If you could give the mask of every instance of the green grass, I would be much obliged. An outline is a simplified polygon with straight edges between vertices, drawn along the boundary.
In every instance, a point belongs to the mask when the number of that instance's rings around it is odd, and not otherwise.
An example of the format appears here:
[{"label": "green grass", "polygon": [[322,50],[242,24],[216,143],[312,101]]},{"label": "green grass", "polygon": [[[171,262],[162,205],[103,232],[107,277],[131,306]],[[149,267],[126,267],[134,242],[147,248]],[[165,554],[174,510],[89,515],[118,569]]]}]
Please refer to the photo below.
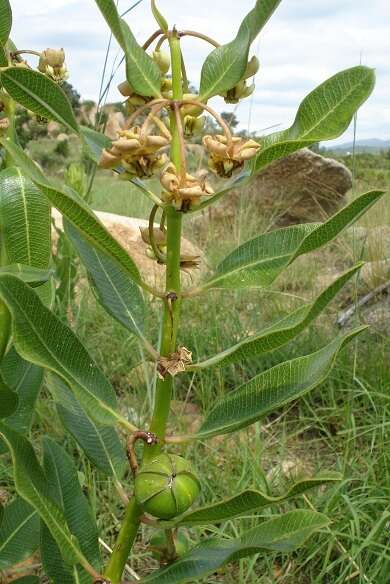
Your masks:
[{"label": "green grass", "polygon": [[[205,579],[202,583],[252,584],[389,584],[390,579],[390,337],[371,330],[343,351],[329,379],[308,396],[241,432],[176,449],[193,460],[202,482],[201,503],[210,502],[248,488],[259,488],[275,494],[284,490],[293,479],[321,471],[334,470],[341,472],[344,478],[338,485],[317,490],[289,503],[207,529],[196,528],[186,533],[193,543],[208,534],[236,535],[273,514],[297,507],[311,507],[328,515],[332,521],[329,529],[311,538],[302,549],[291,555],[261,554],[226,567]],[[285,273],[269,294],[261,291],[217,292],[184,303],[179,342],[192,350],[195,358],[209,356],[258,331],[288,310],[313,297],[312,285],[321,274],[350,265],[356,259],[356,248],[347,237],[316,255],[314,265],[302,258]],[[99,307],[88,289],[81,285],[81,291],[72,309],[71,324],[114,385],[124,413],[130,408],[138,411],[141,425],[147,422],[152,400],[151,370],[145,365],[137,342]],[[181,415],[172,416],[172,430],[187,431],[189,424],[196,426],[215,401],[259,372],[283,360],[314,351],[328,342],[338,331],[335,321],[340,304],[336,301],[318,321],[295,341],[259,360],[177,378],[175,393]],[[123,513],[111,481],[94,470],[71,439],[63,435],[51,402],[45,399],[40,401],[34,429],[37,438],[47,432],[64,442],[71,453],[76,456],[87,493],[95,510],[103,540],[112,547]],[[186,219],[185,235],[200,243],[211,266],[235,246],[272,225],[273,216],[261,216],[249,193],[242,195],[241,204],[233,224],[205,214],[204,219]],[[96,209],[143,218],[147,216],[151,204],[134,188],[101,172],[94,185],[92,206]],[[129,564],[140,575],[158,566],[146,548],[152,530],[144,525]],[[389,204],[385,200],[359,223],[365,226],[390,225]],[[366,174],[376,169],[360,167],[358,161],[355,191],[360,192],[367,187],[382,186]],[[146,328],[152,341],[157,343],[158,304],[152,302]],[[3,481],[8,483],[9,467],[3,467]],[[131,493],[132,482],[128,476],[123,485]],[[350,301],[354,294],[353,286],[343,298]]]}]

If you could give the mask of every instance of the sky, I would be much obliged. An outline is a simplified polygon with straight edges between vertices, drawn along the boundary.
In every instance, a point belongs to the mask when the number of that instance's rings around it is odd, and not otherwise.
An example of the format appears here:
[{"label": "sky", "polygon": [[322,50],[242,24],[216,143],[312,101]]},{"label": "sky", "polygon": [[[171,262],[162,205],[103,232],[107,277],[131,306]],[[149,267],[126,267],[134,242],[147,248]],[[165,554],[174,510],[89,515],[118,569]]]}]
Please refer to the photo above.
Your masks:
[{"label": "sky", "polygon": [[[356,131],[358,139],[380,138],[390,140],[390,2],[385,0],[283,0],[252,46],[252,53],[257,55],[261,64],[253,97],[241,102],[235,111],[240,123],[240,128],[259,132],[274,125],[278,131],[291,125],[300,102],[317,85],[340,70],[362,63],[376,69],[377,83],[371,98],[359,109]],[[12,37],[18,48],[42,50],[48,47],[65,47],[70,75],[69,79],[84,99],[97,99],[109,35],[107,26],[93,0],[11,0],[14,17]],[[254,0],[159,0],[157,4],[170,24],[176,24],[177,28],[197,30],[209,35],[221,43],[232,41],[243,17],[254,6]],[[183,50],[191,82],[198,86],[202,64],[211,47],[198,39],[186,38],[183,42]],[[137,40],[141,43],[157,28],[150,16],[150,0],[143,0],[126,18]],[[117,102],[120,97],[115,85],[124,79],[124,68],[120,67],[108,99]],[[214,105],[224,111],[232,111],[233,107],[216,98]],[[353,126],[335,142],[340,143],[352,140]],[[114,42],[109,57],[110,69],[118,54],[118,48]],[[126,11],[136,0],[119,0],[120,11]]]}]

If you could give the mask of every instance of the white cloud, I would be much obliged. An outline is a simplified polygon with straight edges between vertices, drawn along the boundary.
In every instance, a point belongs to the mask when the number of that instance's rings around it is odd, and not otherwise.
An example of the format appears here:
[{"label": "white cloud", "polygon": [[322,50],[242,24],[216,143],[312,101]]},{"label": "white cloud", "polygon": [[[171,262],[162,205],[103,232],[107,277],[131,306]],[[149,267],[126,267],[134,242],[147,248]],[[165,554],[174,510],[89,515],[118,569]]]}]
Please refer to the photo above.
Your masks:
[{"label": "white cloud", "polygon": [[[358,118],[358,138],[377,137],[390,138],[390,67],[388,57],[390,53],[390,3],[386,0],[371,0],[368,10],[366,0],[283,0],[258,41],[254,42],[254,50],[258,50],[262,66],[253,100],[240,103],[237,112],[243,128],[247,126],[249,117],[251,129],[256,130],[275,124],[284,127],[293,121],[300,100],[316,85],[339,70],[362,63],[376,68],[378,80],[374,93],[360,111]],[[93,0],[11,0],[14,14],[13,38],[18,47],[42,49],[48,46],[64,46],[71,75],[70,80],[85,98],[96,99],[100,84],[100,77],[108,39],[108,29]],[[216,0],[205,2],[189,0],[159,0],[159,6],[171,23],[176,23],[179,28],[199,29],[223,43],[232,39],[244,14],[253,7],[254,0]],[[140,40],[145,38],[156,28],[149,16],[149,1],[145,0],[126,17],[132,29]],[[202,62],[208,51],[207,46],[194,39],[186,39],[183,44],[191,79],[194,83],[198,82]],[[120,6],[123,11],[132,4],[130,0],[121,0]],[[339,141],[348,140],[352,134],[351,128]],[[118,99],[115,87],[110,94],[110,99]],[[110,56],[110,63],[116,54],[115,44]],[[218,103],[224,110],[229,109],[220,99]],[[122,79],[123,72],[117,78]]]}]

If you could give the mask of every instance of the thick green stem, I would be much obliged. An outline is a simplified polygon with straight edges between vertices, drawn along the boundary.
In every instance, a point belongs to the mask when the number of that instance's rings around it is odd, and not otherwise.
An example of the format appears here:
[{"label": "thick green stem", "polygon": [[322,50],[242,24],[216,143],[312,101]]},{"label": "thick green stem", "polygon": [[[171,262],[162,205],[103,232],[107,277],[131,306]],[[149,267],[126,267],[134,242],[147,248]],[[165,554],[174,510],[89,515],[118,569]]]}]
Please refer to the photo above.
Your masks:
[{"label": "thick green stem", "polygon": [[137,504],[134,498],[132,498],[127,507],[125,516],[112,554],[108,565],[104,574],[113,584],[119,584],[122,579],[122,574],[131,549],[137,534],[140,522],[140,518],[142,514],[142,510]]},{"label": "thick green stem", "polygon": [[[182,215],[172,207],[168,207],[166,211],[167,246],[166,285],[166,295],[164,301],[160,354],[168,357],[176,348],[176,341],[180,310],[181,281],[180,276],[180,251]],[[104,575],[114,584],[121,582],[123,570],[136,536],[139,527],[142,510],[133,497],[128,504],[125,517],[112,555]],[[150,431],[154,432],[160,440],[156,446],[147,446],[144,450],[144,460],[148,460],[161,450],[161,442],[165,437],[173,386],[172,377],[168,374],[165,379],[157,379],[154,410],[150,427]],[[183,95],[181,69],[181,53],[179,40],[176,30],[168,34],[171,51],[173,100],[181,100]],[[171,151],[171,160],[179,171],[182,163],[179,133],[174,112],[171,113],[171,121],[172,140]]]},{"label": "thick green stem", "polygon": [[[182,226],[182,214],[172,207],[168,207],[166,213],[167,242],[166,277],[166,298],[164,304],[160,352],[161,356],[168,356],[176,350],[176,343],[180,312],[181,292],[180,263],[181,232]],[[161,450],[161,443],[165,437],[167,422],[169,414],[173,385],[172,377],[168,374],[164,379],[157,379],[156,384],[154,411],[150,427],[150,431],[156,434],[159,439],[159,443],[145,450],[144,459],[149,460]],[[169,35],[169,41],[171,53],[172,73],[172,88],[174,100],[181,100],[183,95],[182,80],[182,58],[179,39],[176,31],[172,31]],[[170,117],[170,126],[172,135],[171,152],[171,160],[179,172],[183,163],[180,144],[181,140],[174,110]]]}]

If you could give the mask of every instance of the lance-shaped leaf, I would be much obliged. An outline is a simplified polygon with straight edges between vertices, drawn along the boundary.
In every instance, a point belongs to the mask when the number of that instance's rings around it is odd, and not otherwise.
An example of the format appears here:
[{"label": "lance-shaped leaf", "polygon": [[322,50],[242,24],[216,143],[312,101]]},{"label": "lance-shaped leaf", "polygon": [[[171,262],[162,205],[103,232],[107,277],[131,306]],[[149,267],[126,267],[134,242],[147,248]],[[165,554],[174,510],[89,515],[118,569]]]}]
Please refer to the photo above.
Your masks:
[{"label": "lance-shaped leaf", "polygon": [[5,148],[26,174],[46,196],[52,204],[55,207],[76,227],[91,244],[109,255],[114,261],[118,262],[134,281],[142,284],[140,275],[137,267],[134,262],[127,253],[105,228],[86,204],[78,196],[75,192],[70,189],[65,190],[54,186],[29,158],[19,146],[8,140],[3,140],[2,142]]},{"label": "lance-shaped leaf", "polygon": [[8,65],[8,56],[5,47],[0,43],[0,67],[7,67]]},{"label": "lance-shaped leaf", "polygon": [[96,131],[88,127],[80,126],[80,130],[84,143],[86,153],[91,160],[97,164],[99,163],[102,153],[105,148],[111,148],[112,142],[105,134]]},{"label": "lance-shaped leaf", "polygon": [[136,92],[141,95],[148,96],[160,96],[160,86],[161,74],[158,67],[137,42],[128,25],[119,15],[114,0],[95,0],[98,6],[112,32],[125,54],[126,58],[126,62],[127,80]]},{"label": "lance-shaped leaf", "polygon": [[47,200],[29,179],[25,177],[19,168],[11,167],[0,172],[0,226],[2,233],[2,242],[7,263],[11,264],[18,263],[38,268],[47,268],[49,263],[51,248],[50,206]]},{"label": "lance-shaped leaf", "polygon": [[5,570],[27,559],[35,552],[39,545],[39,518],[37,513],[34,508],[21,498],[18,497],[4,508],[4,512],[3,519],[0,526],[0,571]]},{"label": "lance-shaped leaf", "polygon": [[7,418],[13,414],[16,410],[18,406],[18,396],[5,382],[3,378],[0,373],[0,419]]},{"label": "lance-shaped leaf", "polygon": [[[47,480],[50,495],[63,511],[72,535],[76,537],[82,552],[96,570],[100,570],[101,560],[98,539],[98,532],[95,520],[89,505],[82,491],[78,478],[77,470],[68,454],[55,442],[49,438],[45,438],[43,442],[44,460],[44,469]],[[46,574],[56,583],[63,584],[58,578],[58,565],[53,569],[53,556],[61,557],[61,553],[52,537],[51,533],[43,525],[41,547]],[[91,578],[81,567],[77,568],[80,581],[91,582]],[[67,567],[64,562],[63,567],[65,571]]]},{"label": "lance-shaped leaf", "polygon": [[301,306],[297,309],[261,332],[242,341],[212,357],[196,364],[189,368],[193,370],[203,369],[215,366],[224,366],[238,362],[243,362],[280,347],[287,343],[299,334],[317,318],[333,299],[336,295],[357,271],[362,267],[363,263],[359,263],[340,276],[311,303]]},{"label": "lance-shaped leaf", "polygon": [[224,93],[235,86],[240,81],[244,74],[247,66],[249,49],[252,42],[263,27],[279,4],[281,0],[257,0],[255,7],[247,14],[240,26],[239,30],[235,39],[229,43],[216,48],[209,54],[204,63],[202,68],[200,86],[200,98],[203,102],[215,95]]},{"label": "lance-shaped leaf", "polygon": [[54,372],[66,381],[82,405],[95,420],[103,424],[113,424],[122,417],[116,412],[116,398],[112,387],[92,359],[76,335],[47,308],[43,305],[34,290],[13,276],[0,276],[0,296],[6,304],[12,316],[13,338],[16,349],[23,358]]},{"label": "lance-shaped leaf", "polygon": [[9,0],[0,0],[0,43],[5,44],[8,39],[11,30],[12,24],[12,12]]},{"label": "lance-shaped leaf", "polygon": [[288,491],[283,495],[274,497],[262,492],[254,490],[247,490],[217,503],[211,504],[187,513],[171,523],[176,526],[187,526],[206,525],[212,523],[217,523],[228,520],[241,515],[248,515],[257,511],[265,507],[278,504],[302,494],[309,490],[322,485],[335,483],[341,480],[341,476],[336,474],[329,474],[302,480],[292,485]]},{"label": "lance-shaped leaf", "polygon": [[89,245],[88,241],[70,224],[66,222],[65,231],[75,248],[87,270],[98,300],[107,311],[126,328],[144,341],[143,333],[145,316],[145,306],[143,297],[137,285],[130,279],[125,271],[106,254]]},{"label": "lance-shaped leaf", "polygon": [[47,282],[54,273],[52,269],[44,269],[36,268],[18,263],[0,267],[0,275],[12,275],[16,276],[24,282],[37,285],[42,283]]},{"label": "lance-shaped leaf", "polygon": [[[23,434],[29,432],[36,401],[43,379],[43,370],[39,367],[22,359],[15,350],[11,348],[1,363],[0,373],[9,387],[18,395],[18,406],[14,414],[8,418],[7,423],[15,430]],[[0,444],[0,453],[2,453],[2,448]]]},{"label": "lance-shaped leaf", "polygon": [[217,267],[216,272],[209,281],[204,284],[204,288],[231,288],[264,287],[270,285],[286,267],[292,263],[297,257],[315,250],[330,242],[346,228],[359,218],[384,195],[384,191],[370,191],[357,198],[323,223],[311,223],[296,225],[265,233],[245,243],[229,254]]},{"label": "lance-shaped leaf", "polygon": [[375,71],[365,66],[357,66],[340,72],[330,78],[316,88],[304,99],[300,105],[293,125],[286,130],[266,136],[261,142],[261,148],[257,155],[249,165],[253,174],[258,172],[274,161],[313,143],[336,138],[342,134],[348,127],[354,114],[371,93],[375,84]]},{"label": "lance-shaped leaf", "polygon": [[335,339],[317,352],[281,363],[263,372],[227,395],[212,408],[196,435],[197,438],[203,438],[230,433],[250,425],[271,412],[302,396],[323,382],[331,372],[338,354],[343,347],[361,332],[367,328],[363,326]]},{"label": "lance-shaped leaf", "polygon": [[41,73],[28,68],[20,67],[10,67],[0,72],[0,81],[12,98],[27,109],[43,117],[55,120],[63,125],[73,132],[79,133],[79,128],[70,103],[66,95],[59,85],[49,78]]},{"label": "lance-shaped leaf", "polygon": [[100,426],[88,417],[62,379],[53,374],[49,374],[47,381],[48,386],[57,404],[57,410],[64,427],[73,437],[85,453],[94,466],[106,475],[111,476],[118,484],[128,465],[124,450],[115,429],[108,426]]},{"label": "lance-shaped leaf", "polygon": [[33,448],[28,440],[3,423],[0,423],[0,435],[5,441],[10,451],[13,464],[15,485],[17,493],[24,499],[36,510],[49,529],[69,564],[75,564],[80,563],[84,566],[88,563],[83,555],[75,538],[70,531],[63,513],[59,507],[50,496],[46,477],[37,459]]},{"label": "lance-shaped leaf", "polygon": [[205,541],[181,557],[177,561],[145,578],[140,581],[146,584],[179,584],[196,580],[214,572],[228,562],[264,551],[273,551],[285,553],[293,551],[304,543],[306,539],[316,531],[325,527],[330,523],[325,515],[310,510],[295,510],[275,518],[265,521],[258,526],[246,532],[240,537],[229,539],[212,538]]}]

